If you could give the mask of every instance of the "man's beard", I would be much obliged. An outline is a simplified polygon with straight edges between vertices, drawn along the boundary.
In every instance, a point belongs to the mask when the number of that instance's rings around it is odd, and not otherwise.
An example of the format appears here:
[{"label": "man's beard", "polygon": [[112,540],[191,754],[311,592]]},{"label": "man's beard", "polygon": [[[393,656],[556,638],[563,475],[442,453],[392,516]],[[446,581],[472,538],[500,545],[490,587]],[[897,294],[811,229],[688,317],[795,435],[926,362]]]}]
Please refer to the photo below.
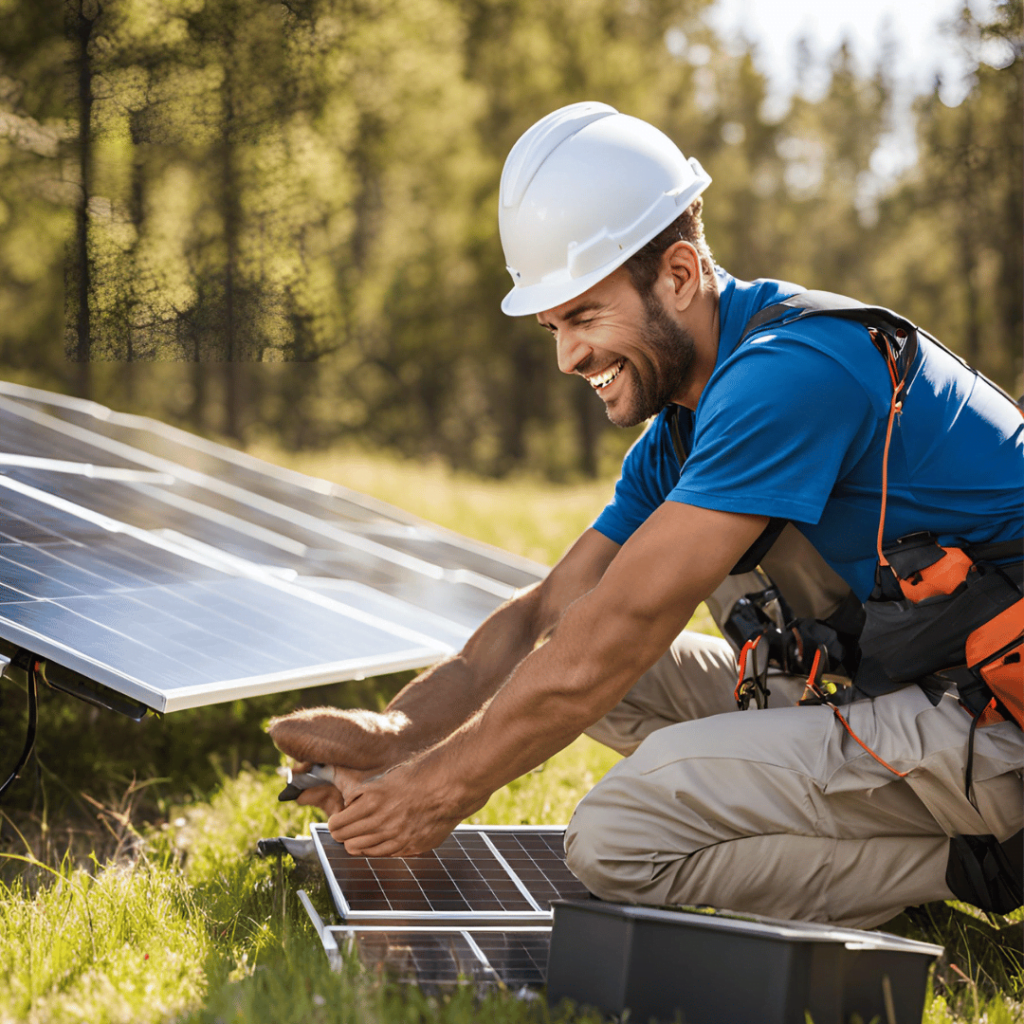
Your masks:
[{"label": "man's beard", "polygon": [[642,360],[636,358],[630,359],[630,401],[629,407],[614,411],[606,406],[609,421],[622,428],[638,425],[663,410],[683,388],[691,372],[695,356],[695,342],[692,334],[673,320],[651,294],[641,295],[646,315],[638,333],[645,355]]}]

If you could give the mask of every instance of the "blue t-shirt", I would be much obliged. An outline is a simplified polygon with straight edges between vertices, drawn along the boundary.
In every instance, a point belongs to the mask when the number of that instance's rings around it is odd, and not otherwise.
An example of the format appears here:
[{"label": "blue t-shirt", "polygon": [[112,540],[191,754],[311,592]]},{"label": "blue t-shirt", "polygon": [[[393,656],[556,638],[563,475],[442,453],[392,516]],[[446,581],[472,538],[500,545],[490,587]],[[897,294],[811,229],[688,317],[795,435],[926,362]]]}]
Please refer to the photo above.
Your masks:
[{"label": "blue t-shirt", "polygon": [[[892,391],[886,365],[861,324],[819,315],[791,325],[763,328],[738,345],[745,324],[757,311],[803,290],[792,284],[769,280],[740,282],[719,269],[720,335],[716,365],[694,412],[678,408],[682,441],[689,454],[680,473],[665,412],[658,415],[627,454],[613,499],[594,523],[595,529],[621,545],[665,499],[711,509],[791,519],[863,601],[873,588],[885,433]],[[896,418],[890,450],[885,542],[916,531],[932,531],[943,545],[1010,540],[1024,536],[1024,417],[1003,395],[942,348],[923,339],[911,370],[902,414]]]}]

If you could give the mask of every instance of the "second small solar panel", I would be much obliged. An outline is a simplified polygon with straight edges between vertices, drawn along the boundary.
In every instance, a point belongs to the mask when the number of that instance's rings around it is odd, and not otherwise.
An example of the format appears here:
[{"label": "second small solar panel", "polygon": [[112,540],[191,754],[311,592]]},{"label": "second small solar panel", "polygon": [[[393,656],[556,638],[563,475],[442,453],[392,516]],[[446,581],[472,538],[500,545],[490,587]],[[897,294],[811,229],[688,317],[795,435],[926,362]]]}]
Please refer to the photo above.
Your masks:
[{"label": "second small solar panel", "polygon": [[342,949],[350,942],[364,967],[385,973],[394,981],[417,984],[422,987],[447,986],[463,983],[488,985],[497,982],[511,988],[542,985],[545,980],[550,937],[550,928],[521,928],[512,930],[440,928],[425,926],[420,928],[368,927],[351,928],[335,927],[330,929]]},{"label": "second small solar panel", "polygon": [[559,898],[587,898],[588,892],[566,867],[562,846],[565,830],[560,827],[459,826],[439,847],[425,855],[409,858],[364,858],[351,856],[331,838],[325,825],[313,825],[312,833],[339,915],[347,921],[401,919],[409,922],[424,918],[478,920],[486,918],[550,921],[550,901]]}]

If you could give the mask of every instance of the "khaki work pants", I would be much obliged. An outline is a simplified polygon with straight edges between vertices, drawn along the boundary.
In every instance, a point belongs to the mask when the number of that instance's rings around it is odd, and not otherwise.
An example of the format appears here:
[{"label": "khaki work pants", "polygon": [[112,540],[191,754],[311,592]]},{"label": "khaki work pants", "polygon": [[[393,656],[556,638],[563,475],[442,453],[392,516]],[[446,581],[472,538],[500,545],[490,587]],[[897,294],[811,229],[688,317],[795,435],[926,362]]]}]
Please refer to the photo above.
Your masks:
[{"label": "khaki work pants", "polygon": [[771,696],[768,709],[737,712],[732,696],[736,682],[736,652],[722,639],[684,632],[616,708],[586,732],[627,756],[579,804],[566,833],[568,865],[597,897],[650,904],[701,904],[783,918],[873,928],[908,906],[952,897],[944,881],[950,834],[992,834],[1003,840],[1022,828],[1024,737],[1009,721],[976,730],[973,806],[963,791],[969,719],[950,692],[935,707],[916,686],[841,709],[857,736],[904,778],[878,763],[849,735],[827,706],[793,706],[803,688],[797,680],[770,676]]}]

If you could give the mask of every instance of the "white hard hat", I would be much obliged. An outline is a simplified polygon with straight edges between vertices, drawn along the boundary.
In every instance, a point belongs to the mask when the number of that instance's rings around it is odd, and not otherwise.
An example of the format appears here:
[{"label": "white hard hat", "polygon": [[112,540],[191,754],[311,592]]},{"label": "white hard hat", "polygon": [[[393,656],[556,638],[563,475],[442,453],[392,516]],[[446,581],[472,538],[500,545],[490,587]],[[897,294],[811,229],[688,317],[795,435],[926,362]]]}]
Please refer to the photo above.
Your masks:
[{"label": "white hard hat", "polygon": [[676,218],[712,181],[695,158],[687,159],[665,134],[644,121],[621,113],[604,103],[580,102],[555,110],[528,129],[512,148],[505,163],[500,184],[499,228],[507,266],[515,285],[502,302],[502,311],[511,316],[537,313],[575,298],[611,273]]}]

